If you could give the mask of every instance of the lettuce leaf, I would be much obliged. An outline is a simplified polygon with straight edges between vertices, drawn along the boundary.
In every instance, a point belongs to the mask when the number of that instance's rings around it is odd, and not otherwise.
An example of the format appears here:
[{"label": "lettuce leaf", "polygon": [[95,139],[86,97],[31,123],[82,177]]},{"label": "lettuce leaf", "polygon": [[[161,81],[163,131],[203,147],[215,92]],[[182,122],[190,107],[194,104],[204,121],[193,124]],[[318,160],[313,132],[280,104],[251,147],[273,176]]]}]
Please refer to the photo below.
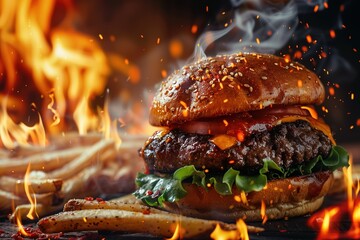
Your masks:
[{"label": "lettuce leaf", "polygon": [[341,167],[348,167],[349,156],[345,149],[340,146],[333,146],[329,156],[325,159],[320,156],[308,162],[307,164],[294,167],[286,170],[281,168],[272,159],[264,159],[264,164],[257,175],[249,176],[241,175],[240,171],[230,168],[222,175],[214,175],[206,174],[203,170],[198,170],[192,165],[185,166],[175,171],[173,175],[169,175],[164,177],[160,177],[153,174],[146,174],[140,173],[137,175],[136,182],[138,188],[134,193],[135,196],[150,206],[161,206],[164,201],[170,202],[174,202],[184,197],[187,193],[183,187],[182,182],[190,182],[206,189],[208,184],[212,185],[217,192],[221,195],[231,195],[234,184],[237,189],[247,192],[256,191],[261,191],[267,183],[268,179],[286,178],[292,176],[308,175],[314,172],[328,170],[332,171]]}]

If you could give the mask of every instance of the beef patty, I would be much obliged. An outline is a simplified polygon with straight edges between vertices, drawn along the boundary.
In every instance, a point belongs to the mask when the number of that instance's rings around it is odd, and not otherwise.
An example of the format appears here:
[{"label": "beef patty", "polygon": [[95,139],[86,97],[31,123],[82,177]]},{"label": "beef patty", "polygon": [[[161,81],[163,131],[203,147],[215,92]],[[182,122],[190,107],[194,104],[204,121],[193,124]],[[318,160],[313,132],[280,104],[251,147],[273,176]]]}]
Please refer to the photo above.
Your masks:
[{"label": "beef patty", "polygon": [[332,147],[331,142],[324,133],[311,127],[309,123],[305,121],[300,120],[293,122],[283,123],[272,128],[272,130],[255,133],[245,138],[243,142],[238,142],[228,149],[222,150],[209,140],[214,136],[212,135],[204,135],[184,132],[178,129],[174,129],[163,136],[159,137],[151,137],[148,143],[140,152],[146,163],[150,172],[168,173],[172,173],[179,168],[186,165],[193,165],[198,169],[207,169],[211,172],[223,172],[227,170],[231,167],[243,173],[250,174],[256,174],[263,165],[263,159],[268,158],[273,160],[281,167],[286,169],[307,162],[320,155],[324,157],[328,156]]}]

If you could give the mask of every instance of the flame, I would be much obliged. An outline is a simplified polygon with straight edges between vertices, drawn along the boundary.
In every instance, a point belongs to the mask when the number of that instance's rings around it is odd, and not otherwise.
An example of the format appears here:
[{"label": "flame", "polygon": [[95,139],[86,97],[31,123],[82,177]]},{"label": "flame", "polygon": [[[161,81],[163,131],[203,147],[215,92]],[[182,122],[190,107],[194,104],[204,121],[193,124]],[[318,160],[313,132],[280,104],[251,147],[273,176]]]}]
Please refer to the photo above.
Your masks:
[{"label": "flame", "polygon": [[0,146],[3,146],[9,149],[13,149],[16,145],[15,143],[20,144],[18,145],[24,146],[29,145],[29,142],[44,146],[45,146],[47,141],[46,138],[45,131],[40,114],[39,117],[39,122],[33,126],[28,126],[23,123],[17,124],[14,122],[8,114],[6,107],[7,103],[6,99],[2,101],[0,112]]},{"label": "flame", "polygon": [[[37,217],[37,218],[39,217],[36,211],[36,198],[31,186],[30,177],[29,179],[30,173],[30,162],[25,173],[24,180],[24,186],[25,192],[31,206],[31,207],[26,217],[32,220],[34,219],[34,213]],[[32,195],[33,193],[33,197]]]},{"label": "flame", "polygon": [[107,97],[104,106],[104,108],[101,112],[100,114],[102,122],[100,132],[102,132],[105,138],[107,139],[111,139],[115,140],[115,144],[119,147],[122,141],[119,135],[119,132],[117,128],[117,121],[115,120],[111,121],[111,118],[109,114],[109,100]]},{"label": "flame", "polygon": [[[74,8],[71,1],[47,1],[25,0],[14,1],[0,0],[0,30],[1,46],[2,50],[0,56],[4,64],[4,71],[6,75],[6,91],[10,91],[15,85],[16,81],[20,81],[16,68],[17,62],[22,62],[26,69],[30,70],[31,77],[36,87],[44,98],[44,106],[39,123],[44,121],[44,128],[51,133],[58,133],[64,131],[72,123],[67,116],[76,115],[75,121],[80,133],[84,134],[89,131],[94,131],[98,129],[100,118],[96,109],[91,108],[91,104],[95,97],[104,92],[109,72],[109,68],[106,55],[94,39],[89,36],[74,31],[72,21],[74,14]],[[6,114],[2,113],[1,117],[2,139],[7,138],[6,147],[11,147],[12,143],[20,139],[7,136],[8,130],[4,130]],[[53,19],[54,11],[59,4],[64,6],[64,12],[63,19]],[[13,126],[14,124],[6,122],[12,126],[6,128],[23,128],[23,126]],[[16,57],[12,57],[14,51]],[[21,140],[22,144],[27,140]]]},{"label": "flame", "polygon": [[221,225],[217,224],[214,230],[210,235],[211,238],[217,240],[224,240],[235,239],[239,239],[239,234],[237,230],[224,230],[219,226]]},{"label": "flame", "polygon": [[[317,239],[360,239],[360,200],[358,196],[359,190],[360,189],[359,182],[358,178],[355,185],[352,176],[352,157],[351,155],[349,161],[351,165],[347,168],[343,168],[344,177],[344,181],[346,185],[347,201],[340,205],[330,207],[316,213],[309,219],[308,224],[315,229],[319,229],[319,233]],[[351,225],[348,230],[342,231],[336,227],[339,226],[339,221],[344,218],[349,218]]]},{"label": "flame", "polygon": [[[27,215],[26,215],[28,219],[34,220],[34,216],[35,214],[38,218],[39,217],[36,211],[36,204],[37,204],[35,195],[33,191],[31,186],[30,175],[30,164],[29,162],[24,178],[24,189],[27,197],[30,203],[31,207]],[[16,224],[18,228],[19,233],[23,236],[30,236],[30,235],[24,228],[22,222],[21,216],[22,215],[18,214],[16,216]]]},{"label": "flame", "polygon": [[234,239],[249,240],[248,229],[247,231],[247,226],[243,220],[242,219],[238,219],[236,223],[237,230],[223,230],[219,224],[217,224],[214,230],[211,234],[210,236],[212,239],[219,240],[230,240]]},{"label": "flame", "polygon": [[265,224],[268,218],[266,214],[266,206],[264,201],[262,199],[261,206],[261,210],[260,210],[262,221],[263,219],[262,224]]},{"label": "flame", "polygon": [[175,240],[184,238],[182,236],[184,232],[184,228],[183,230],[181,227],[180,221],[177,221],[176,224],[176,226],[172,237],[168,238],[165,239],[170,240]]},{"label": "flame", "polygon": [[21,219],[18,215],[16,218],[16,224],[18,228],[18,230],[22,236],[29,236],[29,235],[25,230],[22,224]]},{"label": "flame", "polygon": [[245,240],[249,240],[249,237],[247,227],[245,223],[242,219],[238,219],[236,223],[237,229],[239,231],[240,235],[240,239]]},{"label": "flame", "polygon": [[349,160],[350,166],[347,168],[343,167],[343,172],[344,180],[346,188],[347,198],[348,209],[353,209],[354,205],[353,196],[353,188],[352,171],[352,158],[351,155]]}]

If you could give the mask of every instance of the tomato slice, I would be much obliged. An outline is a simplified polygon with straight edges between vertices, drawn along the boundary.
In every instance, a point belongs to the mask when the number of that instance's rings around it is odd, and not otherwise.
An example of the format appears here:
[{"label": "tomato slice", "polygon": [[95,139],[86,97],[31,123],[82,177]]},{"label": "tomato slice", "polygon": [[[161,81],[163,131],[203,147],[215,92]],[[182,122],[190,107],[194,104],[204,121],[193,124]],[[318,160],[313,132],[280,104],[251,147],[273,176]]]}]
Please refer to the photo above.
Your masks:
[{"label": "tomato slice", "polygon": [[241,141],[248,135],[253,133],[271,129],[275,125],[279,124],[281,119],[292,116],[297,117],[295,116],[306,118],[312,118],[309,109],[314,109],[311,107],[293,106],[281,107],[273,107],[231,115],[189,122],[179,126],[174,126],[186,132],[192,133],[217,135],[222,134],[226,134],[237,137]]}]

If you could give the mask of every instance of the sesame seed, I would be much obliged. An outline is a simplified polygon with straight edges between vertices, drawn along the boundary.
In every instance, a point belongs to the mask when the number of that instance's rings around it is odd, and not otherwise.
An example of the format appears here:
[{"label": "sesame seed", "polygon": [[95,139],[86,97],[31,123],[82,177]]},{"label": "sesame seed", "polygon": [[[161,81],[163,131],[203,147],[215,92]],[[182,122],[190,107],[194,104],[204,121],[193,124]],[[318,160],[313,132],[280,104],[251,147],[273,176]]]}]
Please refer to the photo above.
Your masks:
[{"label": "sesame seed", "polygon": [[243,86],[250,89],[249,90],[251,93],[253,91],[253,87],[248,84],[244,84]]},{"label": "sesame seed", "polygon": [[263,80],[267,80],[267,77],[266,76],[262,76],[261,79]]},{"label": "sesame seed", "polygon": [[253,68],[249,68],[249,70],[254,72],[254,69]]},{"label": "sesame seed", "polygon": [[228,102],[228,99],[226,99],[223,101],[224,103]]}]

